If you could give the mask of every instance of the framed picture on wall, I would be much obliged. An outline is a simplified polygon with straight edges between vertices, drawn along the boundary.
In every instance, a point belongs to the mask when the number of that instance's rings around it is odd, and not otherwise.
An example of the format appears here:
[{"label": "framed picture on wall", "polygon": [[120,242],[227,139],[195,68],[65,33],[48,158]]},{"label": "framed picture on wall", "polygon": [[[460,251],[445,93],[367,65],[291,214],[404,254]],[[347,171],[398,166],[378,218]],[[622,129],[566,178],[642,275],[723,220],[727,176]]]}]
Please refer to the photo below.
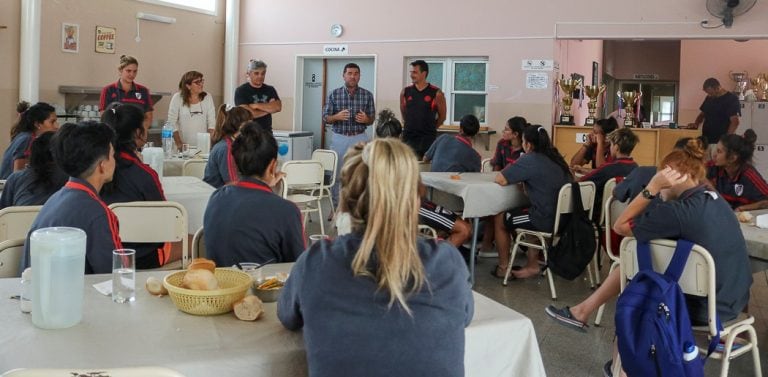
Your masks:
[{"label": "framed picture on wall", "polygon": [[78,53],[79,49],[79,24],[62,23],[62,42],[61,47],[63,52],[74,53]]},{"label": "framed picture on wall", "polygon": [[96,26],[95,41],[95,51],[98,53],[102,53],[115,54],[116,28],[105,26]]}]

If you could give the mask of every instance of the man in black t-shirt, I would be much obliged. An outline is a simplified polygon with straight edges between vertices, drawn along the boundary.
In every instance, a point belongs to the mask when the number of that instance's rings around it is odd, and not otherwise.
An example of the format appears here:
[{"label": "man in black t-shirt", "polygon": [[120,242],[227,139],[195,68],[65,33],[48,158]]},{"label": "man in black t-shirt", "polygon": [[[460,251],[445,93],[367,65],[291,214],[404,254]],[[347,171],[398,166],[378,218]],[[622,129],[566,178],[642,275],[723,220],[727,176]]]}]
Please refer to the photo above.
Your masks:
[{"label": "man in black t-shirt", "polygon": [[248,81],[236,89],[234,98],[235,100],[235,105],[247,105],[251,111],[254,119],[265,129],[272,130],[272,114],[281,111],[282,107],[281,101],[274,87],[264,83],[267,66],[263,61],[257,60],[251,60],[248,65]]},{"label": "man in black t-shirt", "polygon": [[411,63],[410,74],[413,84],[403,89],[400,96],[400,108],[404,123],[402,140],[416,152],[418,158],[421,159],[437,137],[437,128],[442,125],[446,117],[446,102],[443,92],[437,87],[427,82],[428,70],[428,64],[422,60],[417,60]]},{"label": "man in black t-shirt", "polygon": [[688,125],[689,128],[699,129],[703,122],[702,134],[709,145],[708,151],[710,160],[714,154],[715,149],[719,140],[724,134],[733,134],[739,125],[740,107],[740,103],[737,96],[730,92],[722,88],[718,80],[714,78],[707,78],[703,85],[703,90],[708,94],[700,108],[700,113],[697,117],[694,123]]}]

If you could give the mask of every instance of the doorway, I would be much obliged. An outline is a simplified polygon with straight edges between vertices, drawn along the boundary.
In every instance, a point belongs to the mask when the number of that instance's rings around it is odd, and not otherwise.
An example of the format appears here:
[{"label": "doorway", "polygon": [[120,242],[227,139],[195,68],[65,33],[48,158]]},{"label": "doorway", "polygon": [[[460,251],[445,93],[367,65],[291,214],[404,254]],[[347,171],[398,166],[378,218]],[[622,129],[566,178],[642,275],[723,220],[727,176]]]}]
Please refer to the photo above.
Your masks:
[{"label": "doorway", "polygon": [[[321,148],[326,149],[330,146],[330,126],[326,126],[322,119],[322,113],[329,93],[345,84],[342,77],[343,67],[349,63],[356,63],[360,68],[361,74],[359,86],[370,91],[376,100],[376,56],[341,56],[337,57],[319,56],[297,56],[296,89],[298,106],[294,115],[297,130],[313,132],[313,150]],[[372,126],[365,131],[372,137]]]},{"label": "doorway", "polygon": [[641,119],[652,124],[656,122],[676,122],[675,114],[677,114],[677,100],[678,96],[677,89],[677,82],[663,82],[655,81],[651,82],[645,81],[619,81],[618,85],[621,91],[638,91],[642,93],[640,100],[641,108]]}]

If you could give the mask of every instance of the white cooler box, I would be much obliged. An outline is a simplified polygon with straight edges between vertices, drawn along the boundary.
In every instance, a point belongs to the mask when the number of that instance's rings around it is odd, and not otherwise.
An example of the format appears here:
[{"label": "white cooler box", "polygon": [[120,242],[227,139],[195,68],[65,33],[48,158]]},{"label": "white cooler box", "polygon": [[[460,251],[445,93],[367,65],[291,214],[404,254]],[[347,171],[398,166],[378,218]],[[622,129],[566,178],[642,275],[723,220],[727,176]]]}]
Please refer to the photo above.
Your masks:
[{"label": "white cooler box", "polygon": [[278,145],[278,160],[284,161],[297,160],[307,160],[311,159],[313,140],[313,133],[308,131],[272,131]]}]

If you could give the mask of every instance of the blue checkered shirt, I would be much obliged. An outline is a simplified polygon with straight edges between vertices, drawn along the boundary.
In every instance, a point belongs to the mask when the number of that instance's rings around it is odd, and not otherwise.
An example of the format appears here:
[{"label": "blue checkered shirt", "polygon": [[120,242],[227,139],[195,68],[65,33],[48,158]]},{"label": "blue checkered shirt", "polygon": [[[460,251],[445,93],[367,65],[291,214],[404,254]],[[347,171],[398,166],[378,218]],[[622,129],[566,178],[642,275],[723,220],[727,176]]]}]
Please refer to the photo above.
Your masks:
[{"label": "blue checkered shirt", "polygon": [[359,87],[355,90],[354,95],[350,95],[346,87],[340,87],[331,92],[326,103],[323,113],[323,120],[327,122],[327,117],[331,116],[345,109],[349,109],[350,113],[349,119],[345,121],[337,121],[332,124],[332,129],[334,133],[346,135],[356,135],[365,132],[367,125],[355,121],[355,114],[361,110],[369,117],[373,119],[375,116],[375,108],[373,96],[369,90]]}]

